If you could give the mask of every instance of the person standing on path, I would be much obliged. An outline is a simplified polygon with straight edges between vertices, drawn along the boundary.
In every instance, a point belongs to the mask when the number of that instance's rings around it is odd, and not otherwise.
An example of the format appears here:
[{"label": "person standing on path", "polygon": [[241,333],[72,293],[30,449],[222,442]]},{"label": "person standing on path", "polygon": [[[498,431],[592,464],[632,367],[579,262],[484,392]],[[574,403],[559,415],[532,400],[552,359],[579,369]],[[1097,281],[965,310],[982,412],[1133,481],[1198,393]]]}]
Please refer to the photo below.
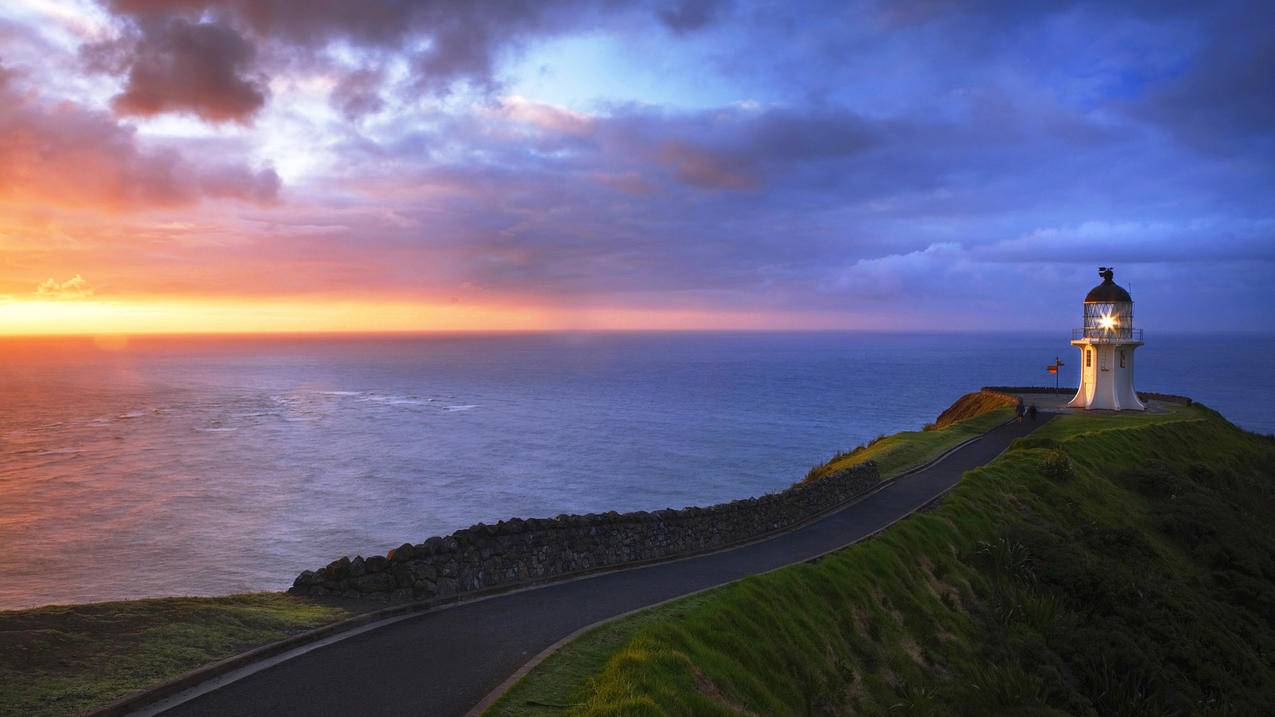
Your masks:
[{"label": "person standing on path", "polygon": [[1038,411],[1036,406],[1034,405],[1029,406],[1027,410],[1027,414],[1031,421],[1035,423],[1037,419],[1037,415]]}]

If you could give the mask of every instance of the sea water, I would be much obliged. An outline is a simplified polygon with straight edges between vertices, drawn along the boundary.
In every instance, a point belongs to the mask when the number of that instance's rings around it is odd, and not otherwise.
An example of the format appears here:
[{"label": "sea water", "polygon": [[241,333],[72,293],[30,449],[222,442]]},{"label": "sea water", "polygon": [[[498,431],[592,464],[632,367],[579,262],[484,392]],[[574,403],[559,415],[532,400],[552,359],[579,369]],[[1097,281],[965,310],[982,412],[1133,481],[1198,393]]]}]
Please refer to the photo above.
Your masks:
[{"label": "sea water", "polygon": [[[962,393],[988,384],[1053,385],[1043,367],[1063,357],[1062,385],[1075,385],[1074,349],[1056,334],[692,333],[572,334],[410,336],[406,337],[7,339],[0,342],[0,570],[0,608],[165,595],[203,595],[286,588],[297,573],[344,555],[368,555],[473,524],[509,518],[703,505],[783,489],[830,455],[886,433],[920,428]],[[1138,388],[1193,396],[1249,430],[1275,433],[1275,390],[1266,362],[1275,349],[1275,336],[1150,336],[1136,357]]]}]

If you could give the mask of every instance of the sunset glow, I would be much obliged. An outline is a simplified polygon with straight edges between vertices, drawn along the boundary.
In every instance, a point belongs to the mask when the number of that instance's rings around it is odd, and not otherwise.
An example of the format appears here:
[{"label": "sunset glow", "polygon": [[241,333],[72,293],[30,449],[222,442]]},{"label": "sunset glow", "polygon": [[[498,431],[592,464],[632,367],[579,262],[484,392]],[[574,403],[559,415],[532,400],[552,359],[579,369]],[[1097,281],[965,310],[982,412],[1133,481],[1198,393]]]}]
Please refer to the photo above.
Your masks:
[{"label": "sunset glow", "polygon": [[[5,320],[0,335],[51,335],[318,332],[324,333],[444,331],[678,330],[769,329],[782,324],[785,328],[813,330],[844,328],[845,316],[802,313],[731,312],[716,310],[640,310],[621,308],[568,308],[530,305],[508,306],[433,304],[417,301],[379,302],[355,301],[316,301],[264,299],[233,300],[189,300],[159,297],[132,301],[48,301],[36,299],[0,303]],[[867,319],[860,326],[872,328],[888,328]]]},{"label": "sunset glow", "polygon": [[[0,10],[0,334],[609,329],[972,329],[983,311],[1004,317],[998,329],[1066,325],[1072,318],[1050,298],[1084,280],[1098,261],[1118,262],[1144,289],[1145,324],[1218,329],[1270,326],[1274,296],[1270,197],[1275,191],[1272,91],[1260,68],[1271,53],[1257,29],[1273,20],[1268,5],[1139,9],[1078,2],[1003,14],[994,8],[864,2],[835,7],[738,4],[716,1],[516,4],[475,2],[442,24],[425,3],[254,3],[243,0],[20,0]],[[815,15],[798,44],[779,29]],[[1182,301],[1205,291],[1210,302]]]}]

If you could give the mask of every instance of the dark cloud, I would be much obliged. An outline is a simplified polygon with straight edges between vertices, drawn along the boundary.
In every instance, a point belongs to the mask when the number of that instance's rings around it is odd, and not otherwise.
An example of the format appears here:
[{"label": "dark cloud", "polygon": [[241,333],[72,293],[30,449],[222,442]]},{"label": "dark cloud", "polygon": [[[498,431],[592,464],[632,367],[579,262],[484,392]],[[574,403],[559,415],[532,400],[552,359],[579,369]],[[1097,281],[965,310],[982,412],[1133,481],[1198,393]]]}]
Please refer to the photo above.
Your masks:
[{"label": "dark cloud", "polygon": [[[271,45],[270,57],[315,56],[336,41],[373,52],[396,52],[408,55],[412,71],[411,86],[418,92],[445,96],[459,83],[487,92],[498,86],[497,62],[532,39],[600,25],[643,5],[635,0],[618,0],[600,5],[579,0],[546,3],[527,0],[418,1],[376,0],[355,3],[344,0],[173,0],[105,0],[107,7],[130,22],[128,42],[93,46],[86,54],[100,56],[104,47],[113,46],[117,63],[93,62],[97,68],[127,71],[128,85],[116,104],[122,113],[191,112],[211,121],[247,121],[266,101],[264,73],[274,68],[259,66],[257,47]],[[701,28],[713,20],[720,3],[692,0],[654,10],[665,23],[679,32]],[[342,112],[354,118],[376,103],[375,96],[350,75],[348,85],[333,98]]]},{"label": "dark cloud", "polygon": [[262,78],[251,75],[256,48],[230,26],[215,22],[190,22],[181,18],[147,22],[141,39],[133,46],[124,91],[113,100],[113,107],[118,114],[148,116],[171,112],[188,112],[212,122],[236,121],[245,123],[264,105],[268,91]]},{"label": "dark cloud", "polygon": [[720,17],[728,3],[723,0],[673,0],[657,10],[660,20],[670,29],[676,33],[683,34],[700,30],[708,26]]},{"label": "dark cloud", "polygon": [[212,167],[196,164],[174,149],[148,149],[140,145],[132,128],[120,124],[110,115],[67,101],[53,102],[19,86],[11,73],[0,72],[0,199],[56,206],[85,206],[121,210],[189,204],[204,198],[227,198],[259,203],[275,202],[281,185],[273,169],[256,170],[240,163],[227,162]]},{"label": "dark cloud", "polygon": [[1185,68],[1175,76],[1148,89],[1145,97],[1133,106],[1137,115],[1165,127],[1186,143],[1205,150],[1226,153],[1252,152],[1257,141],[1266,153],[1275,153],[1275,29],[1275,3],[1217,5],[1199,21],[1205,31],[1201,49],[1187,60]]}]

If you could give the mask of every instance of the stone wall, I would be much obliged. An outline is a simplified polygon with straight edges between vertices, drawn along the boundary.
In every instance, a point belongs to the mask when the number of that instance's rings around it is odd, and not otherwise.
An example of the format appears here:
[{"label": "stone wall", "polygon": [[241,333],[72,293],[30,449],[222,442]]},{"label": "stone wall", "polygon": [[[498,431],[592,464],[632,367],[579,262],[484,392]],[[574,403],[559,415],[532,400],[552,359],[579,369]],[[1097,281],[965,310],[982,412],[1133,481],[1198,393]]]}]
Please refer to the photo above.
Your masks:
[{"label": "stone wall", "polygon": [[492,525],[479,524],[444,537],[433,537],[419,544],[405,544],[383,556],[341,558],[318,570],[302,572],[288,592],[316,596],[335,595],[385,601],[442,600],[466,593],[543,581],[605,568],[683,556],[730,546],[795,526],[862,495],[880,483],[876,464],[868,462],[809,483],[799,484],[781,492],[711,506],[649,512],[561,515],[552,519],[513,519]]}]

